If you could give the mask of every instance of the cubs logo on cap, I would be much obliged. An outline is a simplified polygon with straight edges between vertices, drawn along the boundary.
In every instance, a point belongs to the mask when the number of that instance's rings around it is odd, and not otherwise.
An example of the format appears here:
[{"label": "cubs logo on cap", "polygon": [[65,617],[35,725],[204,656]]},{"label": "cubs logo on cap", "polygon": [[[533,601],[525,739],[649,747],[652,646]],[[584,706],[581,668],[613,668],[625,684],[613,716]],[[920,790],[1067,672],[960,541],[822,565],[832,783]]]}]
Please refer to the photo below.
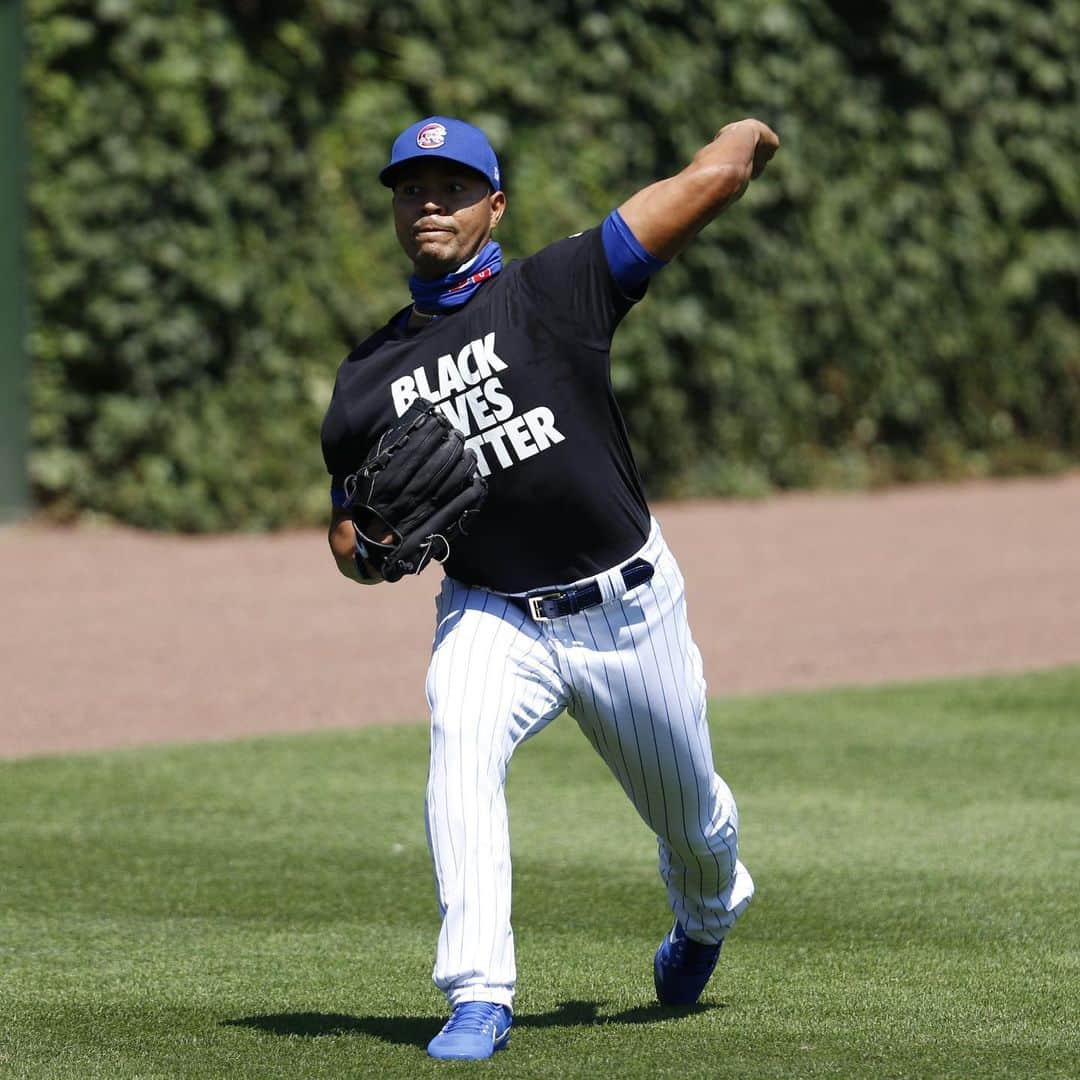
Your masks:
[{"label": "cubs logo on cap", "polygon": [[416,145],[422,149],[429,150],[443,146],[446,140],[447,134],[446,128],[442,123],[432,122],[424,125],[416,135]]},{"label": "cubs logo on cap", "polygon": [[464,166],[484,176],[494,191],[501,189],[501,179],[497,158],[486,136],[482,130],[464,121],[443,116],[430,116],[405,129],[394,141],[389,162],[380,172],[379,179],[386,187],[393,187],[401,169],[406,163],[427,157],[442,159]]}]

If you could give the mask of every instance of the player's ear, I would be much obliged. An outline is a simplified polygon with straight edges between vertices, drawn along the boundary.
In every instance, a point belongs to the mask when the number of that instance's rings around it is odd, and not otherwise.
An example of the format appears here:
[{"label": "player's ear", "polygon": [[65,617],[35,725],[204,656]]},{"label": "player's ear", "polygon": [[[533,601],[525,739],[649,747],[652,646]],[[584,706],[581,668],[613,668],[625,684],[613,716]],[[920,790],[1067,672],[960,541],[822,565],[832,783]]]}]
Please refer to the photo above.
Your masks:
[{"label": "player's ear", "polygon": [[497,226],[505,211],[506,207],[506,198],[504,192],[500,191],[493,191],[489,197],[490,222],[490,226],[493,230]]}]

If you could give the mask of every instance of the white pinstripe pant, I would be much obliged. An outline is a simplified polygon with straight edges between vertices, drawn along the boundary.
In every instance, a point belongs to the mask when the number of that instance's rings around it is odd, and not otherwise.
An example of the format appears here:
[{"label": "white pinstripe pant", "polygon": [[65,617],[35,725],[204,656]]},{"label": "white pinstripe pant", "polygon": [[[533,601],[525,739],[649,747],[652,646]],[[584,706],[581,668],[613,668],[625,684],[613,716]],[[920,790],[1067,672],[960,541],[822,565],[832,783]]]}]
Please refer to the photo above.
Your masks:
[{"label": "white pinstripe pant", "polygon": [[704,941],[721,940],[754,895],[752,878],[737,857],[738,812],[730,789],[714,770],[705,713],[706,699],[700,654],[688,631],[682,575],[654,520],[649,540],[637,554],[655,565],[653,580],[626,593],[618,566],[599,578],[606,602],[578,615],[537,623],[502,596],[446,578],[437,601],[437,624],[426,688],[433,721],[425,818],[443,919],[433,979],[453,1005],[477,999],[512,1005],[516,973],[511,925],[511,869],[504,785],[508,763],[516,747],[567,709],[659,840],[660,869],[673,911],[690,935]]}]

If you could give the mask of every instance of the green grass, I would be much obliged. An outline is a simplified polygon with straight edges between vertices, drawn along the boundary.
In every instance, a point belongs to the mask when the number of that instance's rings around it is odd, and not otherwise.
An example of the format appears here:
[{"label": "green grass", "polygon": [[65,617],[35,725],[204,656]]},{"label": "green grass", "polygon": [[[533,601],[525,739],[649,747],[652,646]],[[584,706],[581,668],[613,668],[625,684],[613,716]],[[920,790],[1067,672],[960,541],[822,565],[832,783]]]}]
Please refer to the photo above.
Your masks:
[{"label": "green grass", "polygon": [[564,718],[518,753],[510,781],[520,991],[511,1048],[488,1064],[444,1065],[427,1060],[423,1045],[443,1021],[444,1003],[429,983],[437,916],[421,818],[427,732],[400,728],[12,762],[0,765],[0,1076],[77,1078],[424,1076],[485,1070],[515,1077],[1073,1077],[1079,1073],[1080,896],[1080,668],[1023,677],[784,696],[720,703],[712,711],[717,762],[741,801],[744,857],[758,881],[758,898],[730,940],[701,1007],[675,1015],[652,1005],[651,955],[668,922],[652,839],[570,721]]}]

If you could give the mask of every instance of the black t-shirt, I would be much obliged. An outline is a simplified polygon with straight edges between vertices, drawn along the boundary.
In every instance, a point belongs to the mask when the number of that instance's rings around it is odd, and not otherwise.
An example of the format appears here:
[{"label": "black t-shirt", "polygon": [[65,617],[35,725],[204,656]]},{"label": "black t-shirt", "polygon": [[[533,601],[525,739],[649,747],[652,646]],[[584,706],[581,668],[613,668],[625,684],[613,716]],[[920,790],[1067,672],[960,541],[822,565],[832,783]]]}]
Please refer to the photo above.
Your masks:
[{"label": "black t-shirt", "polygon": [[598,227],[550,245],[530,257],[509,263],[459,309],[414,331],[402,329],[402,313],[358,347],[341,364],[322,430],[323,454],[336,491],[364,457],[371,444],[418,395],[438,403],[477,454],[489,485],[488,500],[468,524],[468,534],[453,540],[445,571],[463,582],[505,592],[517,592],[587,578],[624,560],[643,544],[649,530],[649,513],[610,381],[610,343],[615,328],[633,304],[611,275]]}]

